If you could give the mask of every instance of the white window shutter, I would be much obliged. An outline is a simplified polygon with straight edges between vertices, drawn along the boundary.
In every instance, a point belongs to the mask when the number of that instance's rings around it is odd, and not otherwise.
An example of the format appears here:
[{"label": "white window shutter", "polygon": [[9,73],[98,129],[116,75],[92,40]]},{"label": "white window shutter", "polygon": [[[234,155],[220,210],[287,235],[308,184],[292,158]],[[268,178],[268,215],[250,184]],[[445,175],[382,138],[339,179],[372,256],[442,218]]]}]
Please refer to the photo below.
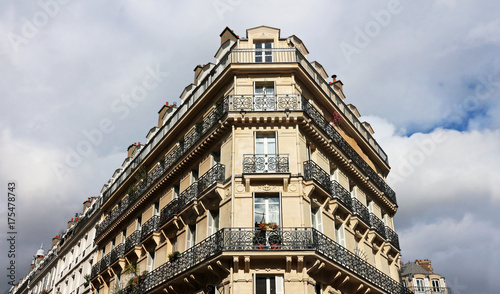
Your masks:
[{"label": "white window shutter", "polygon": [[277,276],[275,277],[276,289],[276,294],[284,294],[284,281],[283,276]]},{"label": "white window shutter", "polygon": [[343,246],[344,247],[346,247],[345,233],[344,224],[342,224],[339,229],[339,244]]},{"label": "white window shutter", "polygon": [[213,234],[214,232],[214,221],[213,216],[211,211],[208,211],[207,215],[208,219],[207,223],[208,225],[207,229],[208,235],[209,236]]},{"label": "white window shutter", "polygon": [[426,278],[424,280],[424,286],[426,289],[430,287],[429,280],[430,279]]},{"label": "white window shutter", "polygon": [[322,211],[321,207],[317,210],[316,214],[316,218],[317,230],[321,232],[321,233],[323,232],[322,221]]}]

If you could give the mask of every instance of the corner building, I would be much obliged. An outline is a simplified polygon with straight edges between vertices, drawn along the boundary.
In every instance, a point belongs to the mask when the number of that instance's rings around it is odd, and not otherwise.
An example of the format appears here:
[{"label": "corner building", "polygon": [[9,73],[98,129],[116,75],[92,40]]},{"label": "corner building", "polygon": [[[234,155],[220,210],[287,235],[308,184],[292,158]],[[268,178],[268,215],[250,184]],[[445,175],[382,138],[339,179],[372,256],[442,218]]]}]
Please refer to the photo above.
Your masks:
[{"label": "corner building", "polygon": [[[341,81],[327,82],[328,76],[319,63],[307,61],[307,48],[297,36],[281,38],[279,29],[262,26],[247,30],[247,36],[242,39],[227,27],[221,34],[221,45],[215,56],[217,62],[196,66],[194,82],[182,92],[180,105],[164,105],[159,112],[158,126],[148,131],[146,144],[134,144],[129,147],[129,156],[102,190],[102,216],[95,239],[98,250],[97,263],[92,267],[91,283],[95,293],[255,293],[259,294],[310,293],[412,293],[399,283],[399,245],[393,222],[397,207],[395,193],[384,181],[390,169],[387,156],[373,138],[370,124],[358,121],[359,113],[353,105],[346,105]],[[137,273],[126,270],[129,264],[137,265]]]}]

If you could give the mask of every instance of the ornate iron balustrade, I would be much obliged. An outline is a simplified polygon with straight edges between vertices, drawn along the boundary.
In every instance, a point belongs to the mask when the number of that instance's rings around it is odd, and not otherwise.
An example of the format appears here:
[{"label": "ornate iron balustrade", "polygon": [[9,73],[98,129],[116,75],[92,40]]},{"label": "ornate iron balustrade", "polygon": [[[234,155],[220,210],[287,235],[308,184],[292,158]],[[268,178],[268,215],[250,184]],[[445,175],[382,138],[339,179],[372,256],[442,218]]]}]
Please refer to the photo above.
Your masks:
[{"label": "ornate iron balustrade", "polygon": [[142,225],[141,230],[141,240],[146,238],[149,234],[153,232],[158,231],[160,221],[160,217],[156,215],[154,216],[153,216],[147,221]]},{"label": "ornate iron balustrade", "polygon": [[99,274],[100,270],[100,261],[96,262],[92,267],[91,272],[91,279],[93,279]]},{"label": "ornate iron balustrade", "polygon": [[232,63],[286,63],[297,62],[297,50],[294,48],[265,48],[261,49],[255,48],[248,49],[235,49],[231,50],[231,54],[229,56],[229,62]]},{"label": "ornate iron balustrade", "polygon": [[308,160],[303,163],[304,174],[304,178],[307,180],[314,180],[320,184],[324,189],[330,193],[331,193],[332,189],[332,185],[330,179],[330,175],[312,160]]},{"label": "ornate iron balustrade", "polygon": [[393,231],[390,227],[386,226],[385,228],[386,236],[386,240],[396,248],[400,251],[399,238],[396,232]]},{"label": "ornate iron balustrade", "polygon": [[174,164],[182,156],[210,129],[215,125],[218,121],[227,111],[228,102],[226,97],[222,103],[216,105],[212,111],[205,117],[201,123],[196,126],[194,130],[187,135],[184,139],[180,141],[175,149],[166,156],[165,160],[159,162],[152,172],[146,176],[139,185],[136,186],[129,194],[127,198],[127,202],[122,202],[120,206],[114,210],[109,216],[98,225],[96,235],[97,236],[101,235],[124,211],[128,209],[133,202],[148,189],[150,188],[155,181],[166,173]]},{"label": "ornate iron balustrade", "polygon": [[126,238],[125,243],[125,252],[127,252],[133,248],[135,246],[139,245],[141,240],[140,239],[141,235],[141,231],[140,230],[136,230],[136,231]]},{"label": "ornate iron balustrade", "polygon": [[111,254],[109,253],[103,257],[102,258],[100,261],[100,265],[99,272],[101,272],[105,270],[110,264],[110,262]]},{"label": "ornate iron balustrade", "polygon": [[370,220],[370,214],[368,208],[364,205],[357,199],[356,198],[352,198],[352,202],[353,212],[355,215],[359,216],[359,218],[369,226],[371,225]]},{"label": "ornate iron balustrade", "polygon": [[289,173],[289,154],[244,154],[243,163],[243,173]]},{"label": "ornate iron balustrade", "polygon": [[194,183],[184,190],[179,196],[180,197],[174,199],[163,208],[161,209],[160,214],[160,225],[164,224],[173,216],[187,206],[188,203],[197,198],[201,195],[211,186],[217,182],[221,182],[224,180],[225,170],[225,165],[218,163],[211,168],[204,174]]},{"label": "ornate iron balustrade", "polygon": [[320,113],[304,98],[303,102],[303,106],[304,110],[308,115],[333,141],[342,151],[346,153],[349,158],[365,173],[366,173],[371,180],[396,204],[397,204],[395,193],[387,184],[365,161],[330,124],[323,116],[321,113]]},{"label": "ornate iron balustrade", "polygon": [[[164,264],[147,274],[144,280],[139,284],[138,293],[146,293],[181,274],[210,258],[225,251],[274,250],[299,251],[314,251],[330,260],[355,273],[361,277],[390,293],[399,294],[413,294],[412,292],[361,258],[313,228],[282,228],[272,232],[278,237],[279,246],[270,246],[261,247],[256,244],[256,237],[263,233],[258,228],[224,228],[182,253],[178,259]],[[117,293],[122,294],[130,293],[125,289]]]},{"label": "ornate iron balustrade", "polygon": [[415,294],[452,294],[452,292],[450,288],[446,287],[435,287],[429,286],[431,287],[417,286],[412,286],[407,288]]},{"label": "ornate iron balustrade", "polygon": [[301,95],[293,94],[287,95],[231,95],[227,96],[228,100],[228,111],[283,111],[302,110],[301,101],[302,103]]},{"label": "ornate iron balustrade", "polygon": [[119,244],[119,245],[112,249],[110,259],[110,264],[112,264],[117,260],[120,258],[124,257],[125,245],[124,243]]},{"label": "ornate iron balustrade", "polygon": [[332,198],[336,198],[340,200],[340,202],[344,204],[348,209],[352,211],[352,205],[351,196],[349,192],[335,180],[331,180],[332,186]]},{"label": "ornate iron balustrade", "polygon": [[370,220],[371,228],[372,228],[379,234],[384,238],[386,238],[386,235],[384,223],[374,214],[372,213],[370,213]]},{"label": "ornate iron balustrade", "polygon": [[312,179],[316,181],[326,190],[330,193],[331,198],[339,199],[348,209],[352,211],[352,203],[350,193],[335,180],[330,180],[330,175],[312,160],[304,161],[304,179],[308,180]]}]

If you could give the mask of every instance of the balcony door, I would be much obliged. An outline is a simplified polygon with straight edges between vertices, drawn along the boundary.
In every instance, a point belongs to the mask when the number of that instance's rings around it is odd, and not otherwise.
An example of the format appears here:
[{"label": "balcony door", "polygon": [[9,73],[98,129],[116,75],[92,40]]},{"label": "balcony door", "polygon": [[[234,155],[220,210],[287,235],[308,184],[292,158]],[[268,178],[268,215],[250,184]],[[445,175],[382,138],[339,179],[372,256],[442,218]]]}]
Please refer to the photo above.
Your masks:
[{"label": "balcony door", "polygon": [[281,223],[281,218],[280,195],[278,194],[260,193],[254,195],[254,221],[256,228],[262,223],[267,223],[265,224],[274,223],[279,226]]},{"label": "balcony door", "polygon": [[276,133],[272,132],[273,133],[256,133],[255,142],[255,172],[271,172],[276,171],[277,165],[277,156]]},{"label": "balcony door", "polygon": [[254,91],[255,95],[254,96],[254,111],[272,111],[276,110],[276,99],[274,89],[274,83],[270,83],[262,84],[256,83]]},{"label": "balcony door", "polygon": [[254,44],[255,48],[255,62],[257,63],[268,62],[272,62],[273,60],[272,50],[273,46],[273,42],[258,42]]}]

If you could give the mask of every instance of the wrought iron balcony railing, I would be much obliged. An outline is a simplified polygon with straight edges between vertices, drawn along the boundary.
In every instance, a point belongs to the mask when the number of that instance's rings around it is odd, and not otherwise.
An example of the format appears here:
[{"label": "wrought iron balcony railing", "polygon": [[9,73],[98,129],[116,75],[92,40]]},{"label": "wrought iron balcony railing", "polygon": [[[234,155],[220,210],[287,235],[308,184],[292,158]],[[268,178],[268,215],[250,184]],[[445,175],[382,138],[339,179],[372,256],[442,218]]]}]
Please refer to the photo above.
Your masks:
[{"label": "wrought iron balcony railing", "polygon": [[387,184],[364,160],[351,146],[329,122],[324,118],[322,114],[315,109],[311,104],[304,99],[303,104],[304,110],[313,121],[325,132],[342,151],[346,153],[349,158],[365,173],[366,173],[371,180],[397,205],[395,193]]},{"label": "wrought iron balcony railing", "polygon": [[95,278],[99,273],[100,271],[100,261],[96,262],[92,267],[91,272],[91,279]]},{"label": "wrought iron balcony railing", "polygon": [[399,239],[397,233],[393,231],[390,227],[386,226],[385,229],[386,236],[386,240],[396,248],[399,250],[400,250]]},{"label": "wrought iron balcony railing", "polygon": [[411,291],[415,294],[452,294],[452,292],[450,288],[446,287],[432,287],[416,286],[412,286],[408,288]]},{"label": "wrought iron balcony railing", "polygon": [[304,176],[306,180],[312,179],[318,182],[324,189],[330,193],[331,198],[335,198],[341,201],[346,207],[352,211],[352,203],[350,193],[335,180],[330,180],[330,175],[312,160],[304,161]]},{"label": "wrought iron balcony railing", "polygon": [[140,245],[141,237],[141,232],[140,230],[136,230],[136,231],[126,238],[125,243],[125,252],[127,252],[131,250],[134,247],[138,245]]},{"label": "wrought iron balcony railing", "polygon": [[[139,285],[137,293],[146,293],[194,267],[206,260],[225,251],[282,250],[291,251],[314,251],[348,270],[353,272],[365,280],[383,289],[389,293],[400,294],[412,294],[412,292],[361,258],[313,228],[282,228],[268,233],[274,234],[277,246],[273,246],[270,240],[266,246],[259,246],[258,236],[262,235],[262,230],[255,228],[226,228],[219,231],[182,253],[178,259],[164,264],[147,274],[144,280]],[[117,294],[125,294],[129,290],[124,289]]]},{"label": "wrought iron balcony railing", "polygon": [[369,226],[371,225],[370,218],[370,214],[368,208],[356,198],[352,198],[352,201],[353,213],[359,217],[363,222]]},{"label": "wrought iron balcony railing", "polygon": [[371,213],[370,214],[370,220],[371,228],[372,228],[380,235],[385,239],[386,237],[385,226],[382,220],[379,219],[375,214]]},{"label": "wrought iron balcony railing", "polygon": [[225,172],[225,166],[219,163],[215,165],[199,178],[197,182],[194,183],[184,190],[179,196],[168,203],[165,207],[161,209],[160,213],[159,224],[162,225],[166,223],[170,218],[180,211],[186,207],[188,203],[197,198],[205,192],[210,187],[217,182],[221,182],[224,180]]},{"label": "wrought iron balcony railing", "polygon": [[[167,155],[167,157],[156,166],[151,173],[146,176],[141,183],[131,190],[126,200],[121,203],[118,208],[114,209],[111,214],[98,225],[96,235],[97,236],[101,235],[123,212],[127,210],[132,203],[142,195],[145,191],[151,187],[154,182],[162,176],[173,166],[175,162],[189,150],[208,130],[214,126],[217,122],[227,111],[227,99],[225,99],[226,102],[219,104],[205,117],[200,124],[182,140],[180,141],[175,149]],[[107,193],[107,197],[111,197]],[[107,198],[104,199],[106,202]]]},{"label": "wrought iron balcony railing", "polygon": [[153,216],[147,221],[142,225],[141,230],[141,240],[145,239],[147,236],[153,232],[157,232],[159,228],[160,218],[160,217],[156,215],[154,216]]},{"label": "wrought iron balcony railing", "polygon": [[243,173],[289,173],[289,154],[244,154],[243,163]]},{"label": "wrought iron balcony railing", "polygon": [[112,264],[117,260],[120,258],[124,257],[125,248],[125,244],[123,243],[119,244],[119,245],[112,249],[110,257],[110,264]]},{"label": "wrought iron balcony railing", "polygon": [[301,105],[302,101],[301,95],[295,94],[287,94],[283,95],[231,95],[227,96],[228,110],[231,111],[284,111],[303,110]]}]

